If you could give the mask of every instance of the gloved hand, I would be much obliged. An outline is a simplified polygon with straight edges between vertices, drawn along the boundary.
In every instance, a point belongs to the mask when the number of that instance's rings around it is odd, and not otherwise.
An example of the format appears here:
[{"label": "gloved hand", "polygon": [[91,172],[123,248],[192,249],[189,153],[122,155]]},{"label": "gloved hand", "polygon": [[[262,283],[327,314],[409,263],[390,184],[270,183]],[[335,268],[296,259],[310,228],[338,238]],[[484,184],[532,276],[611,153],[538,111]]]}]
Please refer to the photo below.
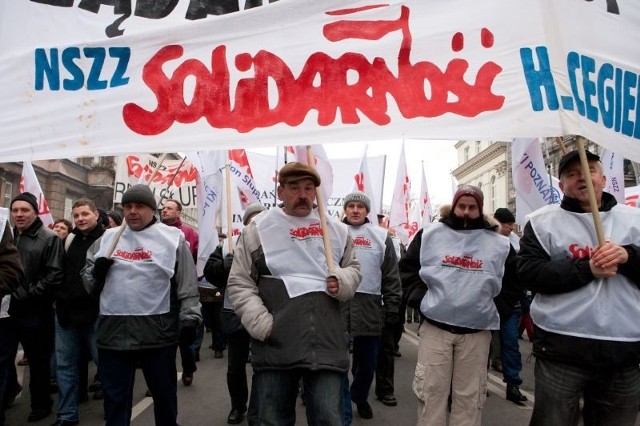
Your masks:
[{"label": "gloved hand", "polygon": [[400,323],[400,317],[398,313],[394,312],[386,312],[385,317],[385,325],[388,326],[394,326]]},{"label": "gloved hand", "polygon": [[232,253],[230,253],[225,256],[223,261],[223,265],[225,272],[229,272],[231,268],[234,256]]},{"label": "gloved hand", "polygon": [[181,346],[189,346],[193,344],[196,340],[196,326],[184,326],[181,330],[179,340]]},{"label": "gloved hand", "polygon": [[95,280],[100,282],[104,282],[108,271],[111,266],[114,262],[114,260],[109,258],[104,257],[100,257],[95,259],[94,266],[92,272],[92,274]]}]

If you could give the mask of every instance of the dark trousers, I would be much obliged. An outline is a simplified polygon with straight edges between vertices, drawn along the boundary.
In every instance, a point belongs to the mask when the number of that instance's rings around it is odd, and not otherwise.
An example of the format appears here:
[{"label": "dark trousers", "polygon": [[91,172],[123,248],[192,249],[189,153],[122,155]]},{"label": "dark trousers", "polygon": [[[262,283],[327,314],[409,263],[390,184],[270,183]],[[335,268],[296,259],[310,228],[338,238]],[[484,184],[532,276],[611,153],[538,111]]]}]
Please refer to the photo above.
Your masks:
[{"label": "dark trousers", "polygon": [[232,407],[241,411],[246,409],[248,398],[248,390],[246,370],[246,366],[249,356],[251,338],[244,328],[242,328],[230,334],[227,334],[228,350],[227,358],[228,362],[227,377],[227,384]]},{"label": "dark trousers", "polygon": [[159,426],[176,426],[177,416],[177,373],[175,360],[177,345],[167,347],[130,351],[118,351],[99,349],[100,370],[102,387],[105,396],[104,403],[106,419],[106,425],[127,426],[131,424],[132,406],[132,397],[136,366],[140,365],[148,388],[153,395],[155,424]]},{"label": "dark trousers", "polygon": [[380,344],[380,336],[357,336],[353,338],[353,348],[352,369],[353,381],[350,388],[351,399],[355,402],[359,403],[367,401],[370,389],[376,369]]},{"label": "dark trousers", "polygon": [[[50,410],[52,403],[49,393],[49,388],[51,376],[50,364],[52,351],[52,344],[54,337],[54,324],[52,311],[41,314],[33,314],[10,317],[10,321],[16,332],[18,339],[22,344],[25,356],[29,361],[29,371],[30,375],[29,388],[31,399],[31,410]],[[15,357],[17,346],[17,341],[15,349],[11,348]]]},{"label": "dark trousers", "polygon": [[[376,371],[375,377],[376,377],[375,393],[377,396],[394,395],[394,356],[395,340],[394,336],[397,326],[388,326],[383,326],[382,334],[380,337],[380,348],[378,356]],[[401,323],[398,327],[402,327]]]},{"label": "dark trousers", "polygon": [[223,302],[202,302],[202,308],[203,320],[206,327],[211,329],[212,341],[210,348],[216,351],[223,351],[226,345],[224,333],[222,332],[221,321],[221,313]]},{"label": "dark trousers", "polygon": [[180,342],[179,349],[181,357],[181,361],[183,372],[183,374],[190,374],[194,373],[197,369],[195,358],[195,354],[196,354],[194,346],[191,344],[187,344],[183,342]]},{"label": "dark trousers", "polygon": [[18,339],[16,331],[9,318],[4,318],[0,320],[0,426],[3,426],[5,422],[5,409],[10,394],[14,391],[17,384],[17,380],[15,366],[15,361],[18,343]]}]

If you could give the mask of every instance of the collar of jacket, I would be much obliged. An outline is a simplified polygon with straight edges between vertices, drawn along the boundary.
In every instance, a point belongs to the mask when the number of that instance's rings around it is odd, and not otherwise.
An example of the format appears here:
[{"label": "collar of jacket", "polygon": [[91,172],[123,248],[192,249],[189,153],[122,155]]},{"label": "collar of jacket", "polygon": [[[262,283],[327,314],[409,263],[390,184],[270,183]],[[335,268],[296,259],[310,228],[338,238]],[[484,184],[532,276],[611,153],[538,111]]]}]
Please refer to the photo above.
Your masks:
[{"label": "collar of jacket", "polygon": [[497,228],[497,226],[490,223],[484,218],[484,215],[478,218],[470,220],[466,220],[462,218],[456,216],[452,211],[449,215],[441,220],[442,223],[455,230],[479,230],[483,229],[495,231]]},{"label": "collar of jacket", "polygon": [[[576,213],[586,213],[580,205],[578,200],[572,197],[564,196],[560,206],[565,210]],[[602,194],[601,205],[599,209],[600,212],[606,212],[611,210],[617,203],[615,197],[609,193],[603,192]]]},{"label": "collar of jacket", "polygon": [[18,235],[26,235],[34,238],[43,226],[44,225],[40,217],[36,217],[35,221],[25,230],[21,233],[19,233],[18,229],[14,227],[14,240],[16,239]]},{"label": "collar of jacket", "polygon": [[85,234],[76,227],[72,230],[72,233],[78,237],[82,238],[85,237],[93,237],[97,239],[98,237],[102,236],[105,230],[103,226],[102,226],[100,222],[98,222],[96,226],[89,231],[89,232]]}]

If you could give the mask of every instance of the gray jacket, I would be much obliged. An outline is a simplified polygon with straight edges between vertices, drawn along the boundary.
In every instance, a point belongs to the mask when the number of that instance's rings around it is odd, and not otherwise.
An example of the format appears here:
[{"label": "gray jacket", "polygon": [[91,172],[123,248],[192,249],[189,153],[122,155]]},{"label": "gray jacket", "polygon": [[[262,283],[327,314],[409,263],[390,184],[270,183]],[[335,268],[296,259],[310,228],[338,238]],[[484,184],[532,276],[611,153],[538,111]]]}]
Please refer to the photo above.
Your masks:
[{"label": "gray jacket", "polygon": [[[185,238],[181,235],[177,250],[175,272],[171,279],[170,308],[169,313],[152,315],[99,315],[97,329],[97,346],[102,349],[117,350],[135,350],[164,347],[178,344],[179,338],[179,322],[184,326],[195,326],[201,323],[202,319],[195,267],[189,248]],[[85,287],[90,294],[99,299],[104,284],[97,282],[93,277],[92,273],[95,255],[101,245],[98,239],[87,252],[87,264],[81,273]]]},{"label": "gray jacket", "polygon": [[359,265],[355,258],[352,241],[348,238],[340,264],[331,274],[339,280],[339,291],[335,297],[323,292],[312,292],[290,299],[282,280],[273,277],[267,267],[255,223],[251,223],[241,234],[235,252],[227,288],[229,298],[244,327],[254,340],[252,344],[252,363],[255,370],[304,368],[313,370],[324,369],[346,372],[348,368],[347,338],[340,310],[340,302],[352,299],[360,281]]}]

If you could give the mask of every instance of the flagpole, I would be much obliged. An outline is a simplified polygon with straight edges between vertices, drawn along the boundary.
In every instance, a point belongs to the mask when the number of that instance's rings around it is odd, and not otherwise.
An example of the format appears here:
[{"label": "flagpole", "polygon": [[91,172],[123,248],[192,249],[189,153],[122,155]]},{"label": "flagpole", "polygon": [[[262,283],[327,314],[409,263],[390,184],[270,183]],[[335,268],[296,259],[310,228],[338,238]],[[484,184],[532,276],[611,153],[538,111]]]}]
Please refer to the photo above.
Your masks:
[{"label": "flagpole", "polygon": [[[109,249],[106,253],[105,257],[108,259],[110,258],[118,243],[120,238],[127,226],[126,220],[127,219],[123,218],[122,223],[119,228]],[[157,165],[148,182],[147,183],[149,186],[159,171],[165,159],[167,154],[163,153],[160,158]]]},{"label": "flagpole", "polygon": [[165,191],[162,192],[161,195],[160,199],[157,204],[158,208],[159,208],[163,201],[169,188],[170,188],[174,181],[178,173],[186,160],[186,155],[185,155],[182,160],[178,167],[172,176],[166,187]]},{"label": "flagpole", "polygon": [[227,240],[229,253],[233,254],[234,247],[233,242],[232,210],[231,193],[231,186],[230,165],[231,164],[227,163],[225,168],[226,188],[226,199],[227,203],[226,207],[227,219]]},{"label": "flagpole", "polygon": [[[334,265],[331,247],[331,243],[329,233],[326,216],[325,207],[326,209],[324,196],[320,187],[316,188],[316,198],[322,231],[324,248],[329,272],[333,271]],[[307,152],[308,164],[315,172],[315,158],[313,154],[312,145],[307,145]]]},{"label": "flagpole", "polygon": [[592,180],[590,179],[591,174],[585,150],[584,142],[582,137],[578,136],[577,138],[578,151],[582,168],[582,171],[587,188],[592,216],[594,221],[594,225],[599,246],[602,247],[605,243],[605,239],[602,225]]}]

